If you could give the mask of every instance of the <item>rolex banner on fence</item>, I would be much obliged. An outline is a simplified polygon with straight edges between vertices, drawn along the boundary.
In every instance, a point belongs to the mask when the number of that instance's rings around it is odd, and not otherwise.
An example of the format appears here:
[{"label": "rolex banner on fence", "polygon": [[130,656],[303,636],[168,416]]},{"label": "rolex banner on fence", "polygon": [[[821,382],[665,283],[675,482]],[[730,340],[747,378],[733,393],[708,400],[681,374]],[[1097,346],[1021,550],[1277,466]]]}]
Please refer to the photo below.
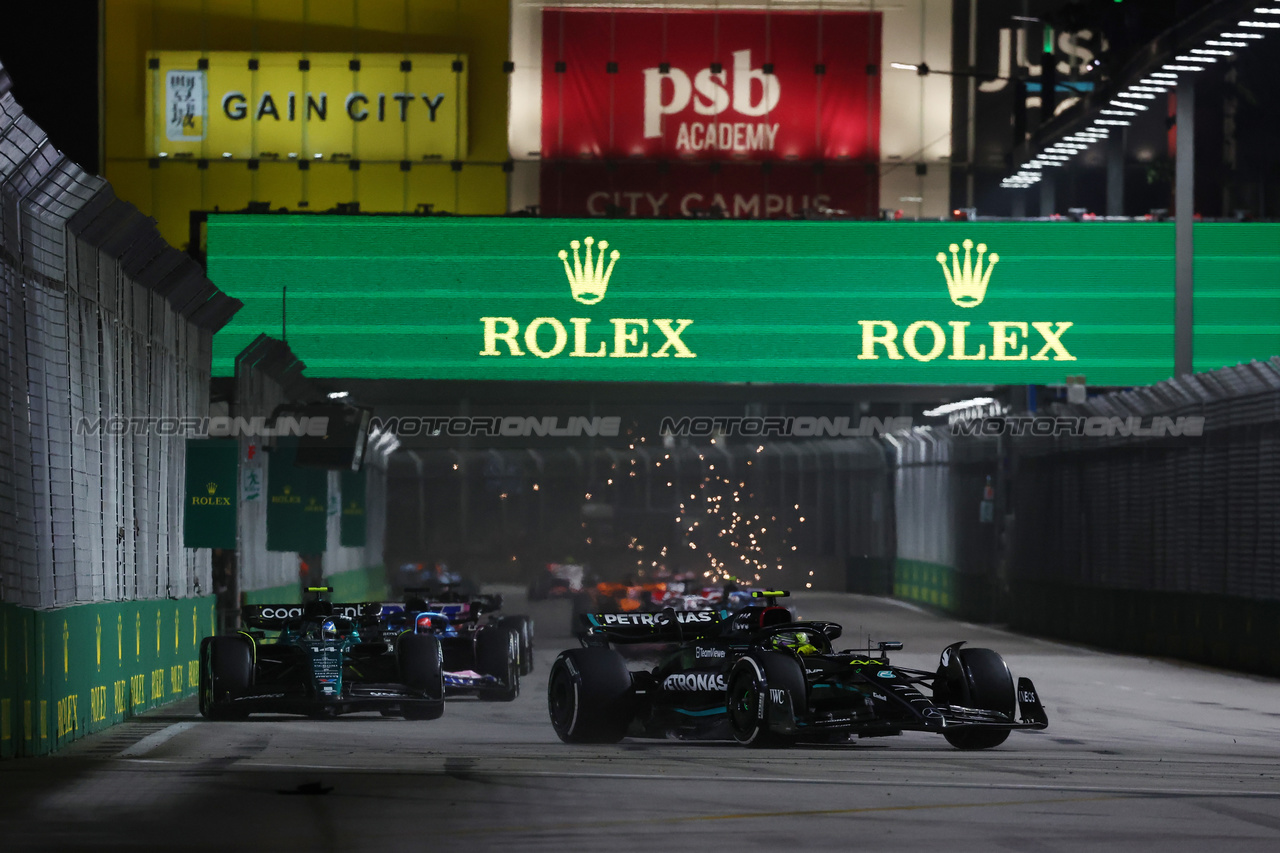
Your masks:
[{"label": "rolex banner on fence", "polygon": [[186,444],[186,494],[184,502],[184,548],[218,548],[235,549],[237,542],[237,514],[238,442],[234,439],[187,439]]},{"label": "rolex banner on fence", "polygon": [[328,473],[325,469],[300,467],[295,465],[297,445],[296,439],[280,439],[279,444],[270,451],[267,475],[267,550],[305,554],[325,552],[327,541]]},{"label": "rolex banner on fence", "polygon": [[366,472],[341,471],[340,476],[341,501],[340,524],[340,546],[345,547],[363,547],[366,543]]}]

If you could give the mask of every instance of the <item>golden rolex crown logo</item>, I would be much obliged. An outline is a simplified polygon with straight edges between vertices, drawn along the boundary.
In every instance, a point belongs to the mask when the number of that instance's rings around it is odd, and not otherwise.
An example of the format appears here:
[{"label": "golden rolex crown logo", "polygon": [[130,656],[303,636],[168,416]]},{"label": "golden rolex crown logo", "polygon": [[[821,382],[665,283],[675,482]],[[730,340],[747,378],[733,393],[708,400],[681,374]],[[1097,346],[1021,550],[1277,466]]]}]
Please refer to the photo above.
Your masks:
[{"label": "golden rolex crown logo", "polygon": [[286,496],[287,495],[291,494],[291,486],[286,484],[283,488],[283,492]]},{"label": "golden rolex crown logo", "polygon": [[217,482],[208,482],[206,485],[207,491],[209,495],[214,495],[217,490]]},{"label": "golden rolex crown logo", "polygon": [[1000,256],[994,252],[989,255],[985,272],[983,268],[983,259],[988,247],[984,243],[977,244],[977,257],[976,264],[972,262],[971,251],[974,247],[973,241],[967,239],[963,241],[964,259],[962,266],[959,257],[960,246],[953,243],[949,247],[952,257],[952,265],[948,267],[945,253],[939,252],[936,257],[944,272],[951,299],[955,305],[966,308],[978,306],[984,300],[987,287],[993,269]]},{"label": "golden rolex crown logo", "polygon": [[[595,262],[592,257],[592,248],[595,243],[594,237],[587,236],[581,243],[577,239],[570,242],[573,255],[573,263],[570,267],[567,250],[560,250],[558,254],[570,284],[573,298],[578,302],[589,305],[595,304],[603,299],[615,264],[621,255],[616,249],[608,253],[609,259],[608,268],[604,266],[608,241],[599,241]],[[579,249],[585,244],[585,264],[579,253]]]}]

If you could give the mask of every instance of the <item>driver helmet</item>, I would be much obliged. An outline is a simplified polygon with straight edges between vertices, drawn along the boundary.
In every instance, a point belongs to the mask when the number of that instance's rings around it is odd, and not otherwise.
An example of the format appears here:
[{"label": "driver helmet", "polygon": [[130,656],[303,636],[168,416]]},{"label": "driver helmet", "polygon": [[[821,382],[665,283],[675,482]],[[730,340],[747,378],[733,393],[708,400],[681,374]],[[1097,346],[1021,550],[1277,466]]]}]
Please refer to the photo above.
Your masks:
[{"label": "driver helmet", "polygon": [[790,650],[798,654],[813,654],[819,651],[812,641],[814,639],[809,631],[800,630],[776,633],[772,639],[772,647],[779,650]]},{"label": "driver helmet", "polygon": [[321,625],[321,630],[320,632],[322,640],[335,640],[339,638],[339,631],[336,622],[332,619],[326,619]]}]

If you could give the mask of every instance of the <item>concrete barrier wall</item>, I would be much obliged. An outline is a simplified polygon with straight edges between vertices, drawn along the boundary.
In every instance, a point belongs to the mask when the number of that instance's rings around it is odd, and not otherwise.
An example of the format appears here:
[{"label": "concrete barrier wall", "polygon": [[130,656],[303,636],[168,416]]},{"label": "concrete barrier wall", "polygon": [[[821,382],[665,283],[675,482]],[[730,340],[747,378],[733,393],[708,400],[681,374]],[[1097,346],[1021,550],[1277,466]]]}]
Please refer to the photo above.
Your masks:
[{"label": "concrete barrier wall", "polygon": [[1030,633],[1137,654],[1183,659],[1204,664],[1280,677],[1280,602],[1253,600],[1229,596],[1132,590],[1109,590],[1062,583],[1015,581],[1011,589],[1010,627]]},{"label": "concrete barrier wall", "polygon": [[195,693],[198,682],[199,642],[213,631],[214,600],[211,596],[190,599],[100,603],[41,611],[0,602],[0,758],[46,754],[89,733],[99,731],[135,715]]},{"label": "concrete barrier wall", "polygon": [[[334,588],[330,600],[346,602],[380,601],[389,599],[390,591],[385,568],[381,565],[337,573],[324,577],[324,583]],[[255,590],[247,590],[242,593],[243,604],[301,603],[301,583],[293,583]]]},{"label": "concrete barrier wall", "polygon": [[893,595],[973,622],[990,622],[999,620],[999,600],[994,576],[960,571],[952,567],[924,561],[899,558],[893,564]]},{"label": "concrete barrier wall", "polygon": [[333,587],[332,600],[337,601],[352,602],[388,600],[390,594],[386,570],[382,565],[338,573],[325,578],[325,583]]}]

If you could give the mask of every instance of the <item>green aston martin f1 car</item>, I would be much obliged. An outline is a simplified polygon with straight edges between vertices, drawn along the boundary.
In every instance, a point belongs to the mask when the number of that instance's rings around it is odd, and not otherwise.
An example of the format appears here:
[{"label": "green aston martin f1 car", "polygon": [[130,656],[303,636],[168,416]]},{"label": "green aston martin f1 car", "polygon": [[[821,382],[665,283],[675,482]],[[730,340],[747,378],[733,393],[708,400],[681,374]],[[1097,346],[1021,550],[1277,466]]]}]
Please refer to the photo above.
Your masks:
[{"label": "green aston martin f1 car", "polygon": [[388,646],[378,629],[379,604],[336,604],[325,599],[331,588],[310,588],[305,604],[253,605],[241,608],[246,629],[233,634],[206,638],[201,645],[199,697],[200,713],[211,719],[241,718],[256,712],[298,714],[321,717],[361,711],[379,711],[412,719],[436,719],[444,713],[443,654],[437,637],[406,631]]}]

